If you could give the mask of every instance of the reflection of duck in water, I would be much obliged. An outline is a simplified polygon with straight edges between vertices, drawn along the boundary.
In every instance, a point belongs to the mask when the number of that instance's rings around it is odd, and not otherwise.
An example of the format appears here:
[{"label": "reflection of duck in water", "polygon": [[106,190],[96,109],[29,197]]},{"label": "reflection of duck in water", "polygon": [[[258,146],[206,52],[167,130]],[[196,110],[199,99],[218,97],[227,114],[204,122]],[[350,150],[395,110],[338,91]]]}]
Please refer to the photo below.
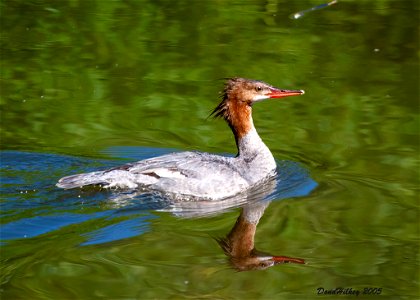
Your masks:
[{"label": "reflection of duck in water", "polygon": [[270,151],[260,138],[254,126],[252,116],[252,105],[256,102],[271,98],[278,98],[304,94],[303,90],[285,90],[279,89],[260,81],[251,80],[240,78],[233,78],[228,80],[224,89],[221,102],[212,113],[214,116],[224,118],[233,131],[239,154],[235,157],[227,157],[205,153],[195,152],[187,152],[175,153],[144,160],[107,170],[69,176],[60,179],[56,186],[67,189],[91,185],[101,185],[105,187],[136,188],[143,188],[163,192],[167,195],[178,195],[182,198],[186,196],[190,198],[223,199],[245,191],[275,174],[276,163]]},{"label": "reflection of duck in water", "polygon": [[284,256],[275,256],[256,250],[254,246],[254,238],[257,225],[269,202],[258,202],[260,203],[250,204],[243,207],[241,213],[229,234],[224,238],[218,240],[219,245],[221,246],[234,268],[240,271],[254,270],[261,269],[265,269],[278,264],[287,263],[305,264],[303,259]]},{"label": "reflection of duck in water", "polygon": [[[241,213],[234,226],[227,237],[217,240],[225,253],[229,257],[232,264],[236,269],[241,271],[267,268],[277,264],[286,263],[294,263],[303,264],[305,260],[301,259],[283,256],[276,256],[258,251],[254,246],[254,239],[257,225],[265,210],[271,200],[278,200],[291,197],[297,197],[309,194],[316,187],[316,182],[310,178],[308,172],[297,164],[292,162],[283,162],[276,176],[260,184],[255,186],[243,193],[224,199],[217,201],[205,200],[201,199],[197,201],[169,201],[167,206],[158,210],[169,212],[180,218],[202,218],[221,214],[236,208],[241,208]],[[135,190],[132,194],[118,193],[110,199],[115,207],[124,207],[131,202],[145,197],[145,202],[150,203],[151,195],[145,196],[144,192]],[[158,196],[155,200],[159,200]]]}]

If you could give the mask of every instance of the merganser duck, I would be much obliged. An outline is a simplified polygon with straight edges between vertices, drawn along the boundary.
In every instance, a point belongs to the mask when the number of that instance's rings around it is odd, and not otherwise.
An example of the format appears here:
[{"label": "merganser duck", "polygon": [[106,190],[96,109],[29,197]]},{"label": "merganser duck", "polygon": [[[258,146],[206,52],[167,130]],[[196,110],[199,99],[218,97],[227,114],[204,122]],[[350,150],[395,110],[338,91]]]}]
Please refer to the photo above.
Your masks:
[{"label": "merganser duck", "polygon": [[276,163],[270,151],[260,138],[254,126],[252,116],[252,105],[256,102],[272,98],[280,98],[304,94],[304,90],[289,90],[279,89],[261,81],[239,78],[229,78],[226,83],[222,95],[222,100],[210,115],[217,117],[221,117],[228,123],[234,135],[238,151],[237,157],[227,157],[213,154],[198,152],[184,152],[168,154],[105,170],[68,176],[60,179],[56,185],[61,188],[68,189],[92,185],[99,185],[105,188],[117,188],[142,189],[161,192],[166,196],[178,199],[224,199],[245,191],[271,177],[276,174]]}]

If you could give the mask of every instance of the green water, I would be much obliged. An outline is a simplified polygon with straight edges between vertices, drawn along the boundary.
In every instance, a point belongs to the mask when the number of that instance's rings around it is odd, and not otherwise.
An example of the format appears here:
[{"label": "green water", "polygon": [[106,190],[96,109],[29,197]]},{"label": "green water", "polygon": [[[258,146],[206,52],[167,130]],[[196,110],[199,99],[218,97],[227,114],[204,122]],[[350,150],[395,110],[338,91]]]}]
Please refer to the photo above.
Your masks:
[{"label": "green water", "polygon": [[[315,1],[14,1],[0,0],[1,59],[0,72],[1,140],[2,190],[1,299],[178,299],[182,298],[231,299],[329,299],[355,297],[317,295],[317,289],[351,288],[362,291],[366,288],[381,288],[381,295],[363,295],[370,299],[418,299],[419,295],[419,8],[418,1],[341,1],[327,8],[310,12],[296,21],[288,16],[323,3]],[[276,159],[300,162],[319,186],[307,196],[273,201],[266,210],[257,228],[256,247],[267,252],[304,258],[307,265],[281,265],[261,271],[235,272],[213,237],[224,237],[235,223],[240,209],[204,218],[184,218],[149,208],[135,209],[129,214],[118,215],[119,221],[132,222],[137,234],[114,239],[110,242],[84,245],[90,232],[95,232],[117,223],[109,218],[110,205],[103,195],[80,195],[53,187],[58,178],[76,172],[115,163],[114,159],[149,156],[141,151],[195,150],[234,154],[235,146],[230,131],[224,122],[206,117],[217,104],[223,78],[237,76],[262,80],[281,88],[306,90],[305,96],[268,101],[254,105],[254,124]],[[48,219],[49,224],[34,222],[40,218],[48,217],[59,211],[81,216],[96,215],[95,219],[78,219],[54,230],[42,230],[58,220]],[[23,225],[26,237],[7,239],[14,232],[4,232],[16,222]],[[136,157],[129,148],[139,152]]]}]

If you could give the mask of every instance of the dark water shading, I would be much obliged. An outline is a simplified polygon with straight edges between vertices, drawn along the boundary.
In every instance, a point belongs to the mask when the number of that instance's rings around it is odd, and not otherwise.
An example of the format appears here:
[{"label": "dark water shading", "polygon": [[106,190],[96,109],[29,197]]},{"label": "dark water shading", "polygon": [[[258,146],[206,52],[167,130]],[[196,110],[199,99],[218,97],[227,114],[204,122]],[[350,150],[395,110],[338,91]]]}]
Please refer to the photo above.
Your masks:
[{"label": "dark water shading", "polygon": [[[121,160],[95,160],[48,154],[2,151],[1,160],[6,163],[1,165],[2,179],[1,192],[5,199],[2,204],[2,224],[1,238],[3,243],[11,239],[31,238],[50,233],[70,225],[75,225],[94,220],[100,220],[103,227],[82,235],[89,238],[83,245],[108,242],[135,236],[148,231],[148,219],[157,217],[152,214],[154,210],[167,211],[183,217],[203,217],[225,212],[251,202],[268,201],[308,195],[317,185],[309,176],[307,171],[296,163],[285,161],[279,162],[278,176],[268,185],[260,186],[245,194],[220,201],[193,201],[173,203],[158,193],[130,190],[107,190],[91,188],[62,190],[54,186],[60,174],[84,172],[106,168],[121,164]],[[115,147],[104,152],[111,153],[124,153],[123,157],[138,160],[148,158],[153,154],[170,154],[171,150],[128,147]],[[38,180],[42,173],[44,180]],[[21,201],[22,196],[27,199]]]}]

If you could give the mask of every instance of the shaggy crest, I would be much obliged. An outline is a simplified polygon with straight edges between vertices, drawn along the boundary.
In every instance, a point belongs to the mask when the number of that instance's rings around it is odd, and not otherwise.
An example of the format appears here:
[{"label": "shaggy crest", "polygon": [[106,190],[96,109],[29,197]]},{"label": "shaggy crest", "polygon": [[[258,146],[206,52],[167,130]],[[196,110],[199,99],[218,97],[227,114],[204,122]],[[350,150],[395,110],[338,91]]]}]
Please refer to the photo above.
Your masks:
[{"label": "shaggy crest", "polygon": [[232,88],[239,78],[227,78],[224,88],[220,95],[220,97],[222,100],[215,109],[211,112],[210,116],[212,116],[216,118],[220,117],[228,121],[228,116],[229,118],[227,99],[228,101],[228,94],[232,89]]},{"label": "shaggy crest", "polygon": [[[260,85],[265,88],[270,87],[269,85],[261,81],[247,79],[235,77],[231,78],[227,78],[223,91],[221,92],[221,96],[222,100],[216,108],[211,112],[210,116],[212,116],[215,118],[221,117],[222,118],[229,122],[230,118],[229,107],[229,96],[232,92],[234,94],[236,93],[235,89],[239,86],[243,89],[247,90],[254,91],[256,84]],[[248,99],[237,99],[235,100],[245,101],[251,107],[253,102]],[[233,98],[239,97],[238,95],[234,95]]]}]

